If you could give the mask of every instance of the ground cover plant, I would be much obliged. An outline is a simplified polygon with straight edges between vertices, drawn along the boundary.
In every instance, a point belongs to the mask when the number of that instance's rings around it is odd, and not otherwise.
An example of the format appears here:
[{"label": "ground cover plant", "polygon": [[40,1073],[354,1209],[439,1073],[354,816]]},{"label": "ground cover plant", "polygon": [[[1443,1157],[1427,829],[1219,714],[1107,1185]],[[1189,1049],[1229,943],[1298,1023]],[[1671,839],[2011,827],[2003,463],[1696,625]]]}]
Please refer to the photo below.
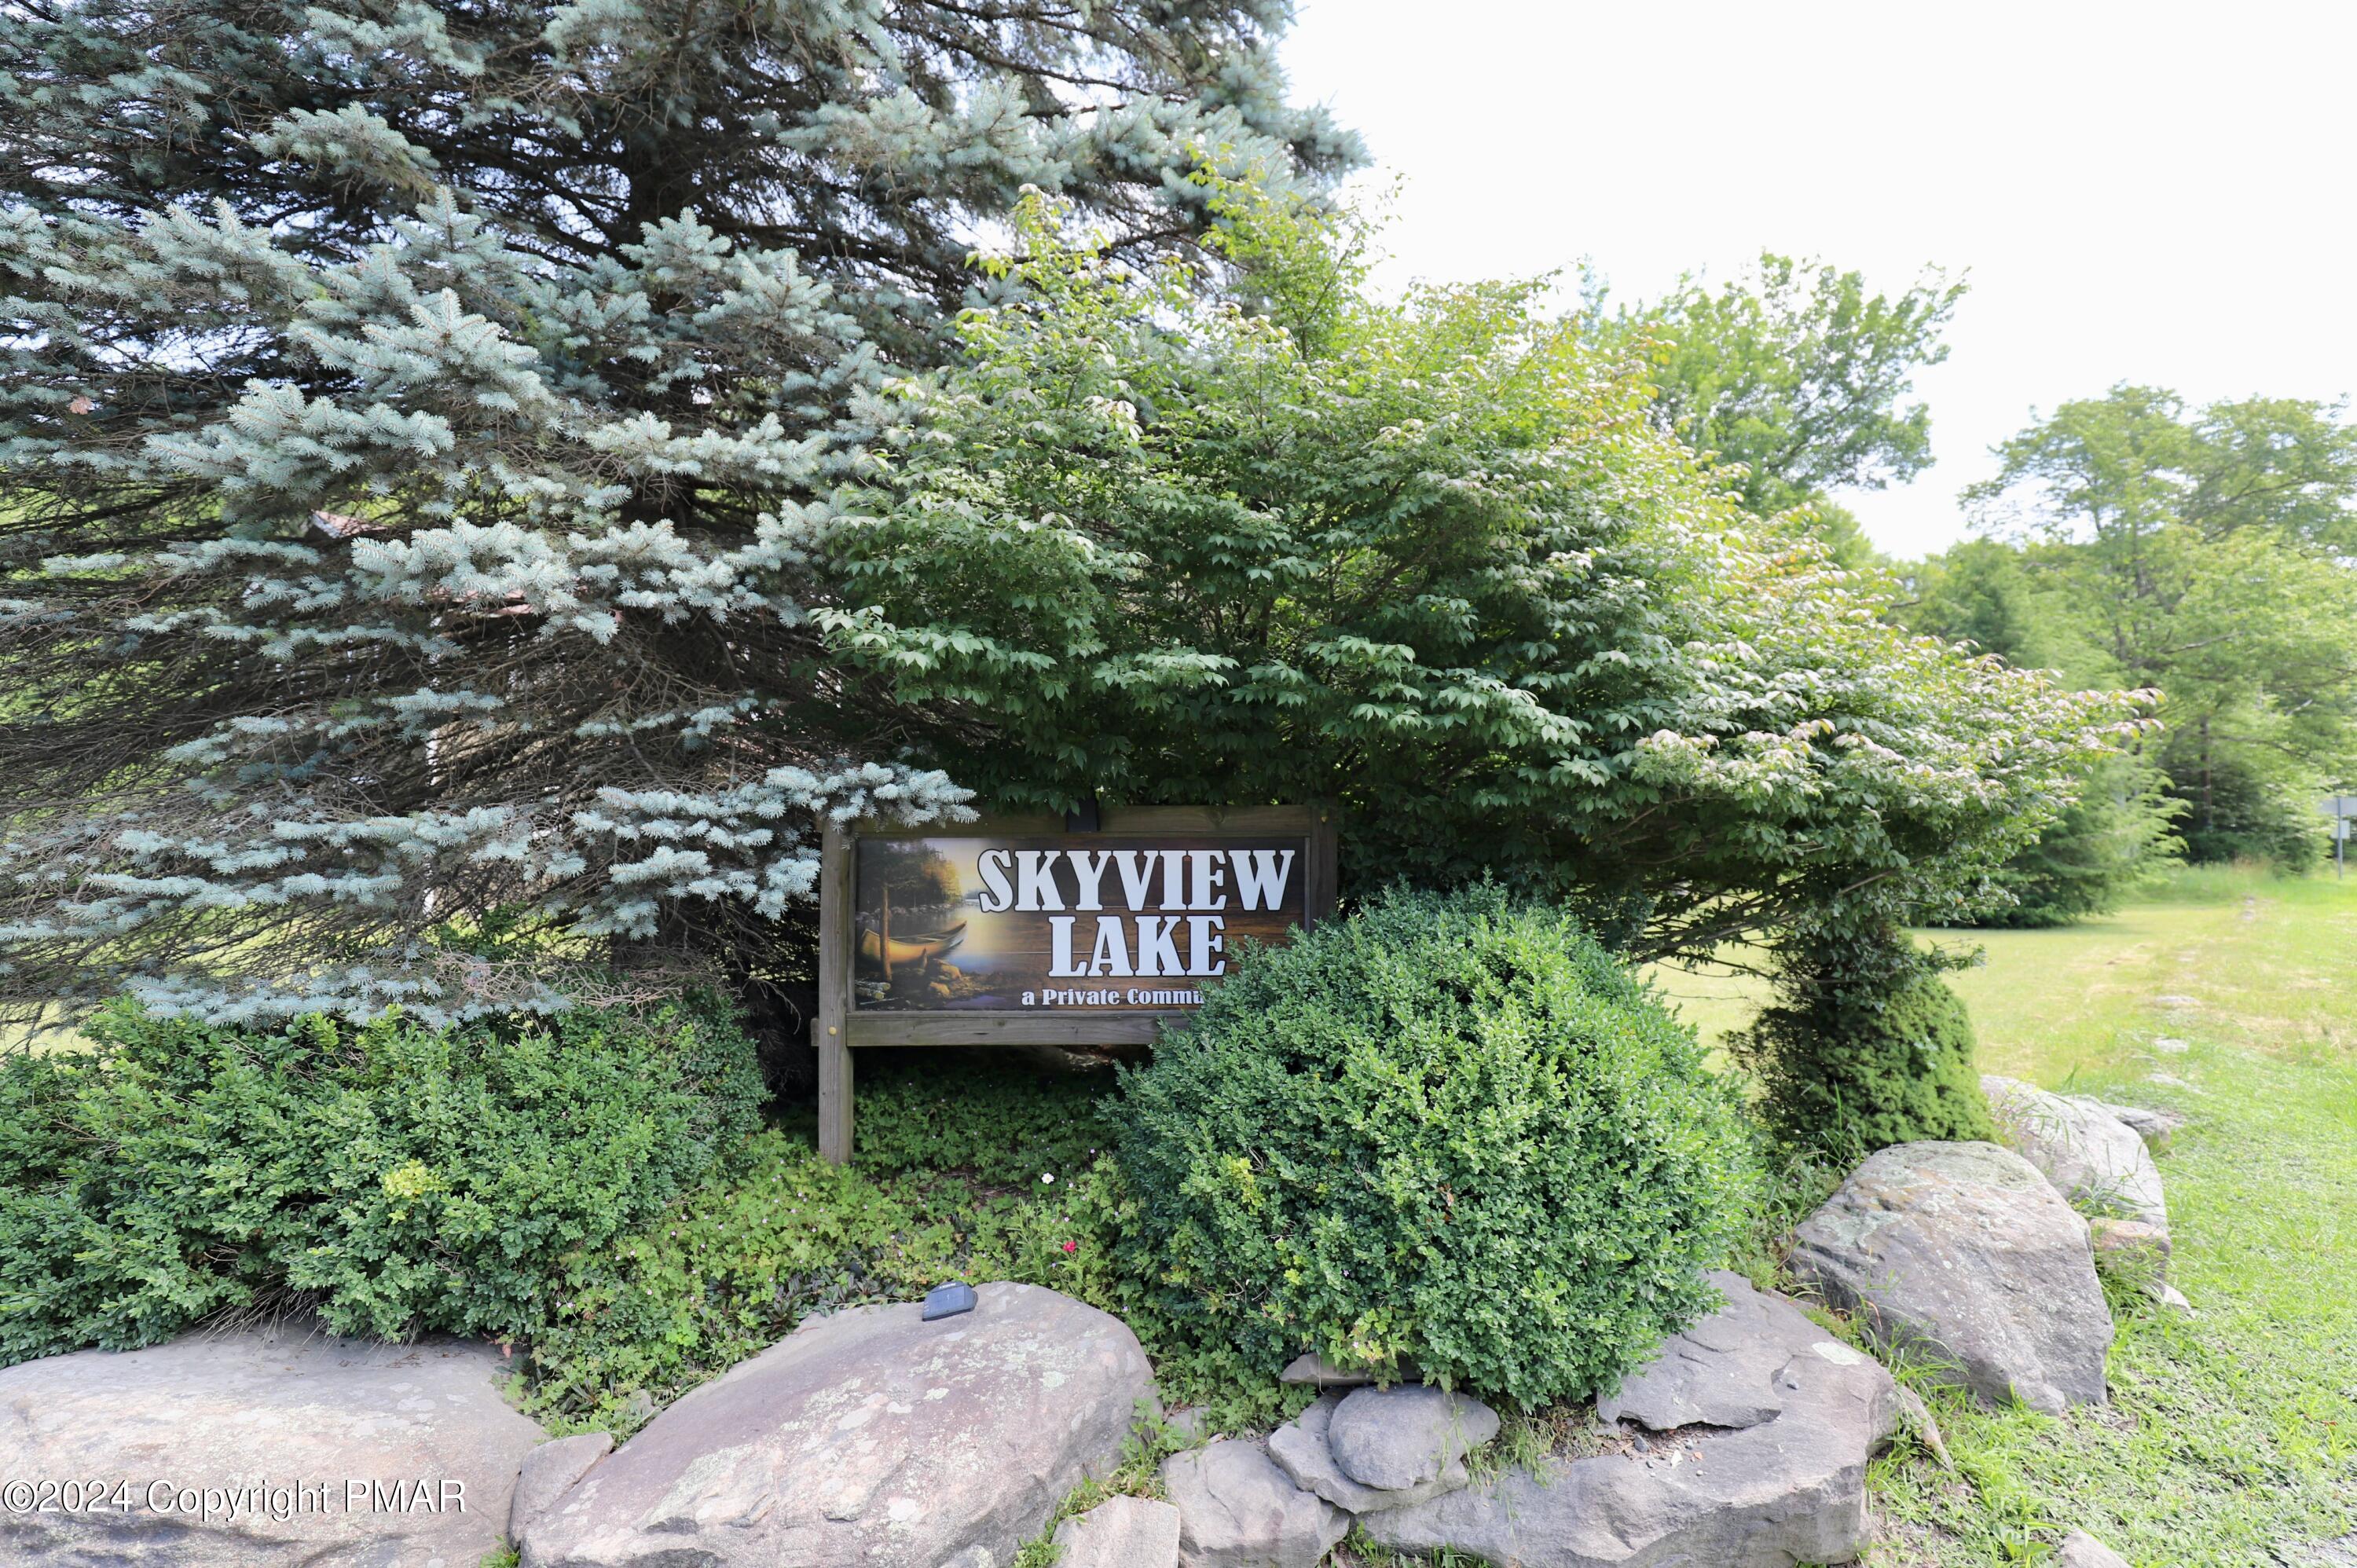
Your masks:
[{"label": "ground cover plant", "polygon": [[634,1431],[662,1403],[783,1337],[808,1314],[846,1305],[909,1300],[949,1280],[1039,1283],[1103,1305],[1113,1294],[1104,1240],[1101,1157],[1108,1132],[1098,1112],[1112,1075],[1009,1059],[1003,1052],[889,1053],[862,1064],[858,1152],[849,1166],[820,1161],[809,1116],[764,1131],[633,1233],[576,1257],[523,1365],[522,1403],[554,1430]]},{"label": "ground cover plant", "polygon": [[0,1055],[0,1363],[95,1345],[124,1349],[161,1341],[214,1316],[315,1309],[329,1330],[395,1339],[436,1330],[510,1340],[536,1331],[553,1308],[565,1258],[609,1246],[735,1150],[753,1128],[762,1090],[748,1043],[724,1004],[709,994],[684,1002],[577,1007],[551,1019],[432,1029],[393,1012],[363,1027],[314,1015],[274,1029],[244,1030],[156,1016],[124,1002],[86,1026],[87,1049]]}]

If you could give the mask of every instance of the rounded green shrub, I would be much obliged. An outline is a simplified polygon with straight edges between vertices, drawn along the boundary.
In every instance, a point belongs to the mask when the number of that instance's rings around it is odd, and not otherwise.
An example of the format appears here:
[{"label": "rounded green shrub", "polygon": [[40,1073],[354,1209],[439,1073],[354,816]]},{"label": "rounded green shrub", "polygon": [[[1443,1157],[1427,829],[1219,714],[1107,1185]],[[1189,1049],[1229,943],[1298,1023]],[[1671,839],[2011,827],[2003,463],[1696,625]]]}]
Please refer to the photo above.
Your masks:
[{"label": "rounded green shrub", "polygon": [[751,1046],[716,1000],[641,1008],[580,1008],[546,1018],[427,1030],[394,1014],[359,1029],[315,1015],[272,1032],[209,1027],[119,1004],[85,1026],[91,1051],[0,1058],[0,1365],[85,1346],[124,1348],[157,1342],[220,1311],[313,1305],[330,1330],[394,1338],[430,1329],[503,1337],[532,1333],[557,1296],[568,1257],[604,1246],[652,1214],[753,1131],[762,1091]]},{"label": "rounded green shrub", "polygon": [[1702,1271],[1719,1261],[1743,1225],[1754,1193],[1733,1095],[1706,1069],[1701,1049],[1640,981],[1557,908],[1515,902],[1486,885],[1447,897],[1396,891],[1280,949],[1245,949],[1183,1032],[1166,1032],[1150,1064],[1128,1072],[1112,1112],[1123,1194],[1119,1262],[1176,1336],[1232,1347],[1266,1371],[1309,1348],[1344,1365],[1395,1374],[1411,1364],[1427,1377],[1531,1406],[1606,1387],[1715,1303]]},{"label": "rounded green shrub", "polygon": [[1779,978],[1779,997],[1731,1047],[1764,1089],[1760,1114],[1770,1132],[1784,1145],[1851,1162],[1884,1146],[1921,1140],[1990,1140],[1996,1135],[1975,1062],[1975,1035],[1963,1001],[1940,977],[1940,961],[1919,952],[1902,931],[1880,930],[1816,943],[1789,957]]}]

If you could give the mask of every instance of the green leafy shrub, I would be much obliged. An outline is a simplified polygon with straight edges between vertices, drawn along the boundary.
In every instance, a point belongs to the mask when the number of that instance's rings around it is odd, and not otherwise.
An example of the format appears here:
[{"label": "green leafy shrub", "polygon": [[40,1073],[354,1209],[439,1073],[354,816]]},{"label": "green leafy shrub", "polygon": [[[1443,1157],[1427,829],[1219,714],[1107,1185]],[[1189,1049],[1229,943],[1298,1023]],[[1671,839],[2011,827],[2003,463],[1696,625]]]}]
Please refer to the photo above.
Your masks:
[{"label": "green leafy shrub", "polygon": [[1735,1105],[1689,1032],[1566,914],[1482,886],[1447,897],[1395,891],[1283,949],[1245,950],[1184,1032],[1166,1035],[1150,1066],[1125,1073],[1114,1146],[1125,1186],[1119,1263],[1139,1279],[1175,1332],[1232,1345],[1264,1372],[1311,1348],[1343,1364],[1393,1372],[1411,1361],[1429,1376],[1531,1405],[1605,1387],[1713,1303],[1701,1274],[1741,1231],[1752,1181]]},{"label": "green leafy shrub", "polygon": [[879,1176],[955,1171],[992,1188],[1049,1186],[1088,1171],[1112,1134],[1100,1105],[1112,1078],[1106,1069],[1059,1068],[1021,1060],[1014,1051],[961,1047],[938,1050],[905,1049],[863,1057],[857,1084],[857,1131],[853,1161],[863,1170]]},{"label": "green leafy shrub", "polygon": [[739,1160],[712,1173],[626,1237],[577,1259],[527,1359],[529,1409],[554,1428],[629,1432],[653,1408],[785,1337],[809,1314],[861,1303],[907,1301],[946,1281],[1012,1280],[1042,1284],[1112,1306],[1108,1252],[1102,1241],[1100,1074],[1049,1071],[1004,1060],[1004,1052],[909,1052],[861,1066],[856,1161],[840,1168],[820,1161],[809,1136],[778,1130],[759,1134]]},{"label": "green leafy shrub", "polygon": [[1945,961],[1919,951],[1902,931],[1881,928],[1865,933],[1823,939],[1790,955],[1779,977],[1779,997],[1731,1047],[1764,1088],[1762,1114],[1771,1134],[1789,1148],[1817,1152],[1846,1163],[1881,1147],[1910,1141],[1991,1139],[1996,1135],[1975,1064],[1975,1036],[1963,1002],[1939,976]]},{"label": "green leafy shrub", "polygon": [[547,1018],[432,1031],[394,1014],[358,1030],[317,1015],[269,1033],[203,1026],[118,1004],[85,1026],[91,1051],[0,1060],[0,1363],[92,1345],[117,1349],[155,1343],[220,1310],[312,1302],[330,1329],[394,1338],[430,1329],[505,1337],[528,1333],[546,1316],[567,1254],[608,1246],[740,1144],[753,1128],[762,1091],[749,1044],[717,1004],[700,999],[657,1008],[580,1008]]}]

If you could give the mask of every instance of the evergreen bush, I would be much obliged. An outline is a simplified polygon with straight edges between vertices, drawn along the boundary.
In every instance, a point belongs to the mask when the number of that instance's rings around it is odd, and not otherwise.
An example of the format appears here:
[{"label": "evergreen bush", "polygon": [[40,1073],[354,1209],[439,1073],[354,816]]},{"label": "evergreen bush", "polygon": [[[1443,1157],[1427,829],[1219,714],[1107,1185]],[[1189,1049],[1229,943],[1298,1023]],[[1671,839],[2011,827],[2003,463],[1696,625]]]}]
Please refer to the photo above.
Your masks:
[{"label": "evergreen bush", "polygon": [[1395,1375],[1411,1363],[1427,1377],[1532,1405],[1606,1387],[1713,1304],[1702,1273],[1741,1231],[1753,1185],[1734,1102],[1688,1030],[1565,913],[1481,885],[1448,897],[1395,890],[1281,949],[1245,949],[1184,1031],[1166,1034],[1151,1064],[1128,1071],[1113,1116],[1124,1190],[1117,1260],[1177,1337],[1232,1346],[1263,1372],[1309,1348],[1340,1364]]},{"label": "evergreen bush", "polygon": [[1939,975],[1944,961],[1917,950],[1903,932],[1887,928],[1820,940],[1790,955],[1779,978],[1779,997],[1733,1045],[1736,1055],[1763,1085],[1762,1116],[1771,1134],[1788,1147],[1852,1162],[1878,1148],[1917,1140],[1986,1140],[1996,1136],[1975,1063],[1975,1036],[1963,1002]]},{"label": "evergreen bush", "polygon": [[433,1031],[395,1013],[362,1029],[313,1015],[273,1032],[215,1028],[115,1004],[85,1026],[91,1051],[0,1058],[0,1365],[87,1346],[124,1349],[159,1341],[217,1312],[313,1305],[328,1329],[396,1339],[430,1329],[504,1338],[531,1332],[546,1316],[569,1254],[601,1248],[658,1210],[752,1132],[762,1090],[748,1045],[726,1013],[705,999],[651,1007],[583,1007],[552,1018]]}]

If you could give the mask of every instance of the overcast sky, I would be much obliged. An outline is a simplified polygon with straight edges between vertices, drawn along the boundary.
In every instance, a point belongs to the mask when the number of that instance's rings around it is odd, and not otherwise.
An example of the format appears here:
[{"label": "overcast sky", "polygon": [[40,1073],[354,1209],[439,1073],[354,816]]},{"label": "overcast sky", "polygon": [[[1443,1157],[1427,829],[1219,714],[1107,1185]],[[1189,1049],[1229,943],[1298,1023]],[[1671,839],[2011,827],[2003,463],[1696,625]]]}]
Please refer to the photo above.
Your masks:
[{"label": "overcast sky", "polygon": [[1535,0],[1304,0],[1286,54],[1298,99],[1329,102],[1406,185],[1388,239],[1394,276],[1452,279],[1541,272],[1590,258],[1624,298],[1657,294],[1686,268],[1725,277],[1764,247],[1861,268],[1877,287],[1902,288],[1926,262],[1969,269],[1972,289],[1951,332],[1952,358],[1917,381],[1933,413],[1937,465],[1907,489],[1847,497],[1878,545],[1903,557],[1938,548],[1964,532],[1954,492],[1991,468],[1986,448],[2027,424],[2029,413],[2128,379],[2171,387],[2196,401],[2258,394],[2337,398],[2357,390],[2357,218],[2350,173],[2357,142],[2357,4],[2180,5],[1975,0],[1975,4],[1539,3]]}]

